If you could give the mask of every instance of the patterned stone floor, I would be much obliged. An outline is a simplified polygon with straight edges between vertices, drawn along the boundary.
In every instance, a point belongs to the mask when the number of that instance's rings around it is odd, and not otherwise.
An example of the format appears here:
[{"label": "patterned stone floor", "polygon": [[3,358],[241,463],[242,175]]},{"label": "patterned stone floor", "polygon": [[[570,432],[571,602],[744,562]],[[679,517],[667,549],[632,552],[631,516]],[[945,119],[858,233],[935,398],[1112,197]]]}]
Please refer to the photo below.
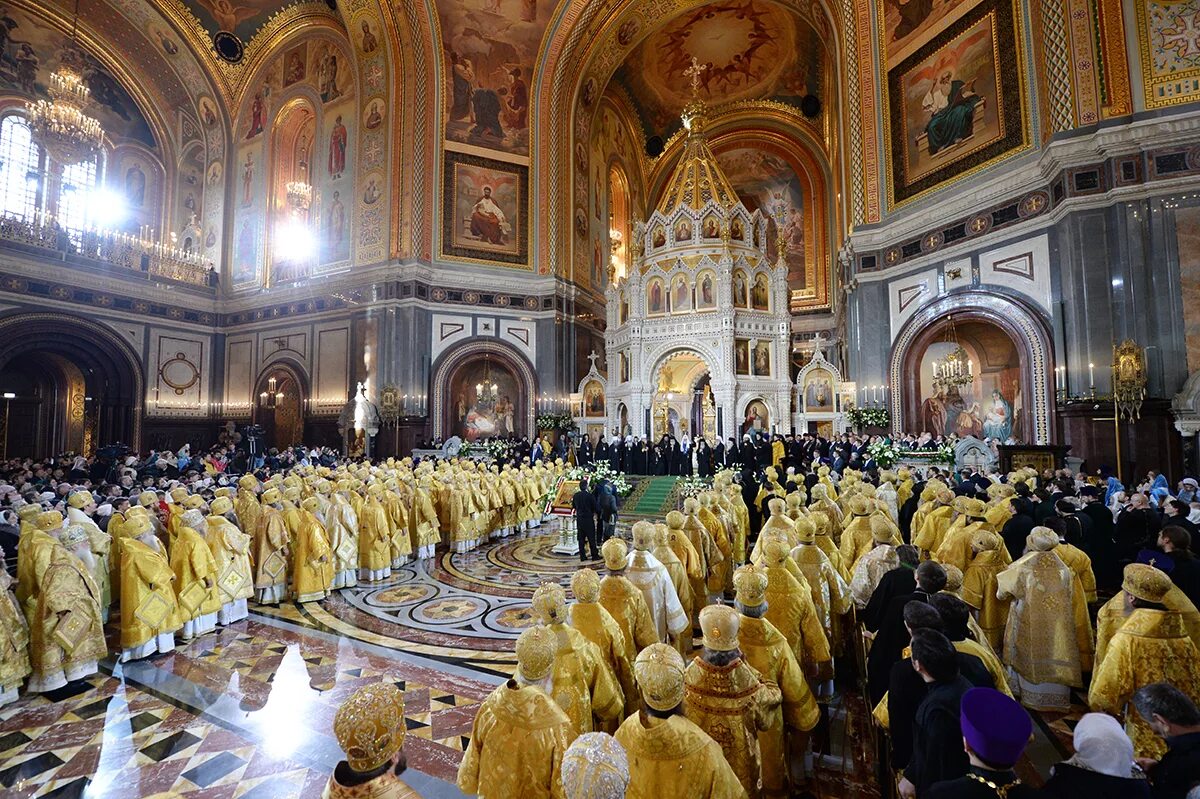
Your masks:
[{"label": "patterned stone floor", "polygon": [[[468,554],[449,554],[405,567],[387,581],[343,591],[321,603],[252,608],[252,617],[181,646],[173,653],[125,665],[108,660],[95,677],[48,695],[26,696],[0,710],[0,797],[140,797],[168,789],[193,799],[316,799],[341,755],[331,728],[336,709],[356,688],[382,680],[393,682],[406,693],[408,781],[429,799],[460,798],[453,782],[480,701],[515,669],[514,639],[533,622],[528,609],[534,588],[548,579],[567,585],[580,560],[553,554],[558,524],[551,521],[530,536],[502,540]],[[852,692],[831,705],[833,728],[816,788],[821,797],[863,797],[876,795],[862,743],[869,737]],[[1039,722],[1037,765],[1041,770],[1069,751],[1071,730],[1082,709],[1063,718]],[[111,647],[117,647],[116,629],[109,629]]]}]

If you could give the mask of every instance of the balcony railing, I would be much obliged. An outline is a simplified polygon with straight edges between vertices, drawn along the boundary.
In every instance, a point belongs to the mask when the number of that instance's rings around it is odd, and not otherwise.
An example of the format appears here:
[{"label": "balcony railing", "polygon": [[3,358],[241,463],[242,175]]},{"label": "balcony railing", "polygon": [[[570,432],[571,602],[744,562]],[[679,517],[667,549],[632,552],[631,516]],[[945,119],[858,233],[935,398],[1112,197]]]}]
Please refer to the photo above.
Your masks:
[{"label": "balcony railing", "polygon": [[171,245],[116,231],[88,230],[65,227],[53,218],[42,216],[30,218],[0,213],[0,245],[11,244],[55,254],[62,259],[75,258],[126,269],[154,278],[169,280],[204,288],[216,287],[217,275],[211,263],[198,255]]}]

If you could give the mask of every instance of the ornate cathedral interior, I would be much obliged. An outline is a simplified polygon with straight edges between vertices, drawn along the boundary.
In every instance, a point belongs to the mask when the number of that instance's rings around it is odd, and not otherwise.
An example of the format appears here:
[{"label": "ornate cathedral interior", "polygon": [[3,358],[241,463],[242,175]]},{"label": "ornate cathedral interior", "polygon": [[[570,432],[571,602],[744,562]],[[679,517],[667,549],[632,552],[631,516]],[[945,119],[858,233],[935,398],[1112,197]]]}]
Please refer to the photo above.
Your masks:
[{"label": "ornate cathedral interior", "polygon": [[1200,796],[1200,544],[1200,35],[1200,0],[154,0],[7,0],[0,9],[0,398],[0,793],[7,797],[488,797],[1018,797]]}]

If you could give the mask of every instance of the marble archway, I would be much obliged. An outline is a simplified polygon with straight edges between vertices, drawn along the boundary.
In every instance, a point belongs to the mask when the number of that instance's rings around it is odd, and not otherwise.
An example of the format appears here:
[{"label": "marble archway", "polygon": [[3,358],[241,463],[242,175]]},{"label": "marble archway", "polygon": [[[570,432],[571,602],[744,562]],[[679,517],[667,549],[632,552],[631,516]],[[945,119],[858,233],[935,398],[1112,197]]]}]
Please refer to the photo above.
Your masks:
[{"label": "marble archway", "polygon": [[1046,322],[1041,315],[1019,300],[992,292],[964,291],[954,293],[930,303],[916,312],[901,329],[893,342],[889,365],[889,399],[892,412],[892,427],[895,433],[919,431],[922,401],[921,394],[921,359],[932,344],[941,340],[952,316],[956,325],[978,325],[980,329],[994,328],[1011,342],[1017,359],[1015,383],[1023,398],[1025,420],[1021,438],[1031,443],[1046,444],[1053,440],[1055,425],[1053,410],[1053,340]]}]

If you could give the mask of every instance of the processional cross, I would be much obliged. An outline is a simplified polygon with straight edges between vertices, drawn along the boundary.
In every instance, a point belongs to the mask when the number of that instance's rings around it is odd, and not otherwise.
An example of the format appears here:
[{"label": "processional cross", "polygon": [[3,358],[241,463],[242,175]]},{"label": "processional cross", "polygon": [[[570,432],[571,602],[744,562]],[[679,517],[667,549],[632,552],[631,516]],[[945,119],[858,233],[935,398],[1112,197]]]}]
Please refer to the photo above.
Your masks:
[{"label": "processional cross", "polygon": [[593,349],[587,357],[590,362],[592,370],[595,370],[596,362],[599,357]]},{"label": "processional cross", "polygon": [[700,76],[708,68],[706,64],[701,64],[694,55],[691,59],[691,66],[683,70],[683,74],[689,76],[691,80],[691,86],[693,98],[698,98],[700,86]]}]

